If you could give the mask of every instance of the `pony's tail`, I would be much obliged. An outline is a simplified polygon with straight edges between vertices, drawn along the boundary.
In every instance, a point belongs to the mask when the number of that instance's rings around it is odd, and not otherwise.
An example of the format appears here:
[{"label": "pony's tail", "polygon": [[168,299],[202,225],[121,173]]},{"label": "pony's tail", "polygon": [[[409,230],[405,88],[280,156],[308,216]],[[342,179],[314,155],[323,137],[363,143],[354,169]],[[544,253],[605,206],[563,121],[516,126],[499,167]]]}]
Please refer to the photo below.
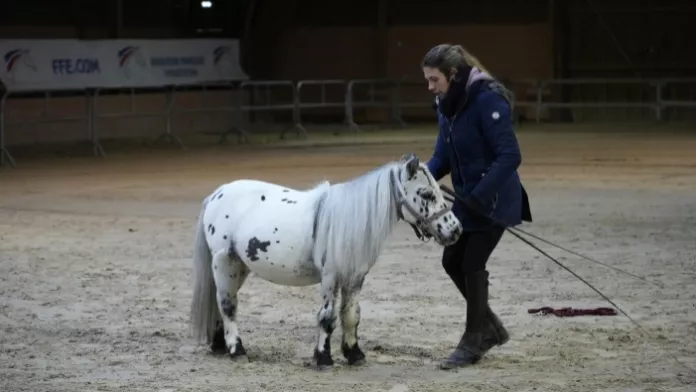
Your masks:
[{"label": "pony's tail", "polygon": [[208,200],[207,198],[203,203],[198,220],[196,231],[196,236],[193,254],[193,293],[190,314],[190,324],[193,337],[200,342],[204,339],[210,343],[214,330],[216,321],[220,318],[217,306],[216,291],[212,268],[212,256],[205,237],[205,230],[203,219]]}]

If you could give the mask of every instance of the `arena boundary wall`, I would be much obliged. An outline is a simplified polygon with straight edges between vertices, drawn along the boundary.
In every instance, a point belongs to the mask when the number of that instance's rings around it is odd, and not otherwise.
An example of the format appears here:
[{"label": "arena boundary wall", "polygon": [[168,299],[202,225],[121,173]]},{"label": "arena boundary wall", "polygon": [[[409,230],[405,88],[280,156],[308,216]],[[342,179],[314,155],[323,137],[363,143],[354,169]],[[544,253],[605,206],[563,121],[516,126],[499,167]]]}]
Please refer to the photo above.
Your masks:
[{"label": "arena boundary wall", "polygon": [[[302,138],[309,136],[305,125],[309,120],[343,124],[347,132],[359,132],[363,123],[379,122],[402,128],[409,121],[432,118],[432,97],[427,91],[425,81],[408,79],[250,80],[240,66],[238,40],[84,40],[0,40],[0,49],[4,62],[0,79],[4,86],[0,100],[0,165],[13,167],[16,163],[7,147],[38,141],[87,141],[95,156],[107,156],[99,139],[135,136],[154,137],[153,143],[168,142],[185,147],[180,135],[205,130],[216,131],[222,143],[231,134],[236,134],[240,142],[249,143],[250,126],[272,122],[283,124],[281,139],[290,131]],[[594,79],[502,80],[516,94],[515,107],[516,120],[543,121],[604,121],[608,119],[654,121],[696,121],[696,79]],[[159,129],[159,136],[152,135],[153,129]]]}]

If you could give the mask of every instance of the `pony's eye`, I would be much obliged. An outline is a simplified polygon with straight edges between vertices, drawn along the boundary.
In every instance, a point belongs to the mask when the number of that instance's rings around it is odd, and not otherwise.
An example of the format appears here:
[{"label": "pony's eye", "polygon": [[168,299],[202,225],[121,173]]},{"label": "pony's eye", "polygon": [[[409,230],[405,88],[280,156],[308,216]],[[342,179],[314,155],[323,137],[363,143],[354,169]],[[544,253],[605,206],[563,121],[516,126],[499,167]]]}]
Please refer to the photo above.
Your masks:
[{"label": "pony's eye", "polygon": [[425,200],[428,202],[434,202],[436,199],[434,192],[433,192],[429,190],[424,190],[420,192],[420,196]]}]

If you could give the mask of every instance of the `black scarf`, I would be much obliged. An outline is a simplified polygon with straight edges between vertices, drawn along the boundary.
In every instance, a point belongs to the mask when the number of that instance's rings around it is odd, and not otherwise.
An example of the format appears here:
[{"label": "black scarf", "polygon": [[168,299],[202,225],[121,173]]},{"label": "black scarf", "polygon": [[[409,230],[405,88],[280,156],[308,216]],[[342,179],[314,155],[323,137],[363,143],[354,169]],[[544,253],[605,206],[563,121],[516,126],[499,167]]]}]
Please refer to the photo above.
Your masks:
[{"label": "black scarf", "polygon": [[456,113],[461,105],[465,102],[467,90],[467,84],[472,68],[469,66],[462,66],[457,69],[455,77],[451,80],[449,88],[444,97],[439,100],[438,105],[443,115],[450,118]]}]

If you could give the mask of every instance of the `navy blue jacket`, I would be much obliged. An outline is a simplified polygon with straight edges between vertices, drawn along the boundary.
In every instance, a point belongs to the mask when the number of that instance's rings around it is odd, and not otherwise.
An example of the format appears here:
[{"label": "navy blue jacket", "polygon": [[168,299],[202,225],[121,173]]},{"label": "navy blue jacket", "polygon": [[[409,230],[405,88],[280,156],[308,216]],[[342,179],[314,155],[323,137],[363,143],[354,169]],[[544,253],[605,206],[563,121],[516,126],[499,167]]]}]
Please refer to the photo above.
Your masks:
[{"label": "navy blue jacket", "polygon": [[519,225],[523,220],[531,222],[531,215],[528,199],[517,171],[521,161],[521,152],[514,132],[510,105],[505,97],[491,80],[480,80],[467,87],[460,87],[461,95],[451,107],[448,117],[440,101],[437,109],[440,129],[432,158],[428,161],[427,166],[437,180],[450,173],[454,191],[466,201],[454,200],[453,211],[466,231],[482,230],[490,228],[494,222],[505,227]]}]

